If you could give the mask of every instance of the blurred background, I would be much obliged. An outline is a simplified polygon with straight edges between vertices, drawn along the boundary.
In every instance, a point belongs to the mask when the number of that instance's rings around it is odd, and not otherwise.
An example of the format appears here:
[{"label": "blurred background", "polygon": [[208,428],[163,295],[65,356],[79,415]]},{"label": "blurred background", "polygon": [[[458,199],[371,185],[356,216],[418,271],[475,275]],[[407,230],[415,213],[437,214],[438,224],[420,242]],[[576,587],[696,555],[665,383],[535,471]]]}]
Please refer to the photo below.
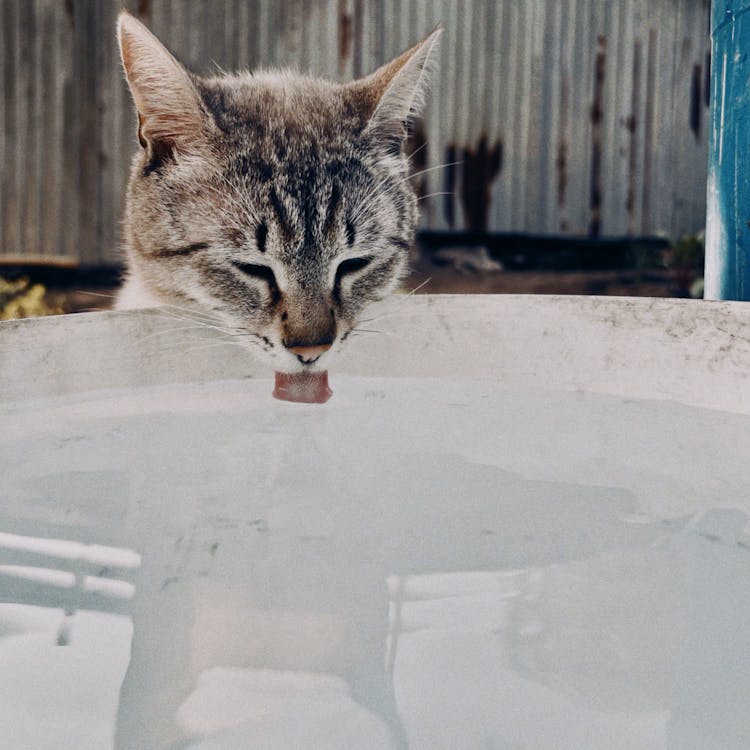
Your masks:
[{"label": "blurred background", "polygon": [[415,43],[441,21],[445,28],[439,69],[424,118],[415,124],[409,144],[422,215],[406,291],[419,287],[420,292],[507,292],[701,296],[706,192],[709,79],[709,0],[128,0],[0,0],[0,151],[3,155],[0,194],[0,318],[107,308],[121,271],[120,221],[130,160],[137,147],[135,116],[118,60],[114,20],[123,6],[139,17],[195,72],[289,65],[343,81],[363,75]]}]

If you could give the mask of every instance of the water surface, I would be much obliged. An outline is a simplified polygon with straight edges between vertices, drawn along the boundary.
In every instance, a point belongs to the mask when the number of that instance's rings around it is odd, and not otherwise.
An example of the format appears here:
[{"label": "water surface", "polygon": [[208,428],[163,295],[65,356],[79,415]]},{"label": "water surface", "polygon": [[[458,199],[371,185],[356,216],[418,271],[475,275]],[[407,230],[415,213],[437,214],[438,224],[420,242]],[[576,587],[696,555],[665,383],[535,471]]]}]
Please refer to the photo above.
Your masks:
[{"label": "water surface", "polygon": [[[746,750],[750,745],[750,468],[750,417],[659,402],[505,386],[483,381],[337,378],[332,374],[333,399],[324,406],[281,403],[270,398],[271,380],[248,380],[106,392],[5,406],[1,414],[0,467],[2,475],[0,600],[10,601],[23,579],[26,605],[0,604],[0,722],[13,750],[132,748],[351,748],[583,750]],[[83,609],[49,609],[56,570],[79,572],[68,589]],[[37,540],[52,539],[104,546],[83,559],[80,547],[63,562]],[[28,583],[32,566],[45,567],[42,579]]]}]

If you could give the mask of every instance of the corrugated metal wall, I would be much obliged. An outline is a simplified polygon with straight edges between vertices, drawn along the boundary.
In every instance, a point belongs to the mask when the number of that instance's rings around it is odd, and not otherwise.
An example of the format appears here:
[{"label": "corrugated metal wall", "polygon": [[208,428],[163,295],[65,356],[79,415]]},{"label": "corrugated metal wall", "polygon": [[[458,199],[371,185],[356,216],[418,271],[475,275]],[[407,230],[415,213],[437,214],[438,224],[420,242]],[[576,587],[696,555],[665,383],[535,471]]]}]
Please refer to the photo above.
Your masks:
[{"label": "corrugated metal wall", "polygon": [[431,170],[418,178],[423,199],[423,227],[595,235],[677,235],[703,227],[705,207],[708,53],[708,0],[145,0],[0,0],[0,152],[3,156],[0,201],[0,258],[71,260],[87,265],[118,262],[118,227],[129,160],[136,145],[133,111],[117,60],[114,27],[117,11],[124,5],[142,18],[182,60],[199,72],[210,70],[213,62],[226,69],[264,65],[292,65],[341,80],[362,75],[409,46],[441,20],[446,25],[441,64],[423,126],[415,133],[416,167]]}]

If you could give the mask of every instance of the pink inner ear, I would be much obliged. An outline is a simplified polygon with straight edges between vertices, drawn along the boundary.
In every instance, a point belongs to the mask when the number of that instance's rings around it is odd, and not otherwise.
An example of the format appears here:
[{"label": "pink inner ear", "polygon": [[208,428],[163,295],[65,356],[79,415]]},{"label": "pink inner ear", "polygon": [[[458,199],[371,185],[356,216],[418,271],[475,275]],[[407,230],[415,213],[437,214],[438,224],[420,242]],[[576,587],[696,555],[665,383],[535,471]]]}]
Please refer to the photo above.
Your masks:
[{"label": "pink inner ear", "polygon": [[275,399],[299,403],[325,403],[333,394],[328,383],[328,371],[316,372],[284,373],[275,372],[275,386],[272,394]]}]

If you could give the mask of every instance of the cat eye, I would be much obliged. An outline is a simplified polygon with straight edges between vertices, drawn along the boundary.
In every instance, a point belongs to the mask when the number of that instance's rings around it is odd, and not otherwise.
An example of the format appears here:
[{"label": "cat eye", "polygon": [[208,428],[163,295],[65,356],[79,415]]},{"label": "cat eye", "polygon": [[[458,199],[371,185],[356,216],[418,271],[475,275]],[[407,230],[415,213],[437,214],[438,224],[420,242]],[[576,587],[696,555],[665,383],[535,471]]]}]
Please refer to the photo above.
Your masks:
[{"label": "cat eye", "polygon": [[350,258],[343,261],[337,266],[335,281],[335,286],[338,287],[343,277],[353,274],[363,269],[372,262],[372,258],[368,257],[362,257],[360,258]]},{"label": "cat eye", "polygon": [[232,260],[232,264],[243,273],[251,277],[264,281],[268,284],[272,291],[277,289],[276,279],[272,269],[267,266],[256,264],[244,263]]}]

